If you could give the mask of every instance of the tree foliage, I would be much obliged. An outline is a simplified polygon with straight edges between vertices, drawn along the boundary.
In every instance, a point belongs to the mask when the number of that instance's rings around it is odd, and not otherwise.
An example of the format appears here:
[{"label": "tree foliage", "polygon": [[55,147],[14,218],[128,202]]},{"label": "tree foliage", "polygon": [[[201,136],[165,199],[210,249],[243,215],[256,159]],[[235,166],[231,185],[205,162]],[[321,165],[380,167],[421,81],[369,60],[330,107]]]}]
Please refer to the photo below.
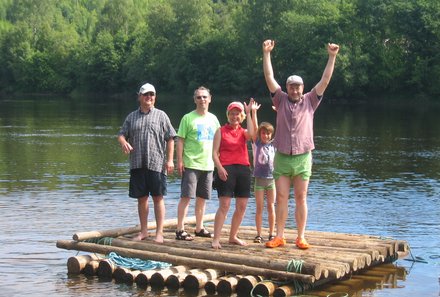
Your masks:
[{"label": "tree foliage", "polygon": [[381,95],[406,95],[409,99],[421,95],[437,100],[440,90],[440,2],[436,0],[259,0],[66,0],[0,0],[0,93],[17,92],[38,92],[69,93],[74,91],[123,93],[133,91],[145,80],[157,85],[159,89],[177,93],[190,91],[199,85],[209,86],[215,93],[256,95],[267,92],[262,72],[261,43],[268,38],[276,40],[273,60],[276,78],[282,86],[287,75],[294,73],[304,76],[308,90],[320,79],[327,58],[325,43],[332,42],[340,44],[341,48],[332,82],[327,93],[335,99],[360,98]]}]

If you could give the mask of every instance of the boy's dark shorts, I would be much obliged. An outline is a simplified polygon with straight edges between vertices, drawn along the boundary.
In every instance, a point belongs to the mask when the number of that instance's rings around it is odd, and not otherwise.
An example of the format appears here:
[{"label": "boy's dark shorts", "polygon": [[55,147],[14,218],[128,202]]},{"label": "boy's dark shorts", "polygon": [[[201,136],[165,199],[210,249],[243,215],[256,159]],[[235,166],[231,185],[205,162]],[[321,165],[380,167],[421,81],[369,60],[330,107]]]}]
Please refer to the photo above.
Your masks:
[{"label": "boy's dark shorts", "polygon": [[144,197],[149,195],[154,196],[163,196],[167,194],[167,179],[166,175],[160,172],[152,171],[145,168],[139,168],[130,170],[129,196],[129,197],[138,198]]}]

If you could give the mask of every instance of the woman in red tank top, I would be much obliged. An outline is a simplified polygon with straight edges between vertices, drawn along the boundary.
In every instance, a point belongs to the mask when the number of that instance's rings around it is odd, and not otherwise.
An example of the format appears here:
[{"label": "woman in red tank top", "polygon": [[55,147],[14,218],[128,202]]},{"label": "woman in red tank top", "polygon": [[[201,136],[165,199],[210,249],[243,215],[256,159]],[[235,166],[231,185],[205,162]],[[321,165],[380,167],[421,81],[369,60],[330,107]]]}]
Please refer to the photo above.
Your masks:
[{"label": "woman in red tank top", "polygon": [[[231,227],[229,235],[229,243],[245,246],[246,242],[238,238],[238,230],[244,216],[248,199],[250,195],[251,174],[249,158],[247,146],[247,141],[250,141],[255,133],[251,117],[251,111],[257,108],[258,104],[251,98],[248,104],[235,101],[229,104],[226,111],[228,122],[217,130],[214,137],[213,148],[213,158],[217,171],[215,182],[219,199],[219,207],[216,213],[214,225],[214,235],[212,246],[215,250],[221,248],[220,239],[221,231],[231,204],[232,197],[236,197],[235,210],[231,222]],[[247,130],[240,125],[247,117]]]}]

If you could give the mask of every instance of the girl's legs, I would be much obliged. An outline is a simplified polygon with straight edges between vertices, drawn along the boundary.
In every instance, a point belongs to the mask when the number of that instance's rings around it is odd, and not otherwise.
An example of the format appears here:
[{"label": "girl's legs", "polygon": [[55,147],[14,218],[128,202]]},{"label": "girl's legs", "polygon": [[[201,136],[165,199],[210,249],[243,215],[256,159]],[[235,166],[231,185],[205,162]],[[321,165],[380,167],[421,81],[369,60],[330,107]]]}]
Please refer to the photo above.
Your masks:
[{"label": "girl's legs", "polygon": [[262,223],[263,219],[264,198],[264,190],[256,190],[255,192],[256,208],[255,221],[257,233],[257,236],[261,236]]},{"label": "girl's legs", "polygon": [[269,228],[269,234],[271,237],[274,233],[275,227],[275,195],[276,197],[275,189],[270,189],[266,191],[267,201],[268,222]]}]

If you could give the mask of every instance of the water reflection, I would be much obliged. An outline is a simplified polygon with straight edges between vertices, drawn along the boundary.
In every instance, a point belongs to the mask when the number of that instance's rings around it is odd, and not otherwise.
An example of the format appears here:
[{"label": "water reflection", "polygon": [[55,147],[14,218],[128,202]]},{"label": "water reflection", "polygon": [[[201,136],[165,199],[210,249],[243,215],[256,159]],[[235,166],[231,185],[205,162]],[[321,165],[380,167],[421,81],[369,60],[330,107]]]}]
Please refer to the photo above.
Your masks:
[{"label": "water reflection", "polygon": [[[357,273],[341,281],[321,286],[318,290],[314,289],[307,291],[307,296],[370,296],[381,289],[393,289],[402,288],[407,276],[407,270],[403,267],[396,266],[391,264],[384,264],[363,272]],[[139,288],[136,284],[122,283],[112,280],[103,279],[97,276],[87,276],[82,274],[78,275],[69,275],[67,284],[70,290],[74,290],[76,295],[89,290],[109,284],[118,290],[122,290],[135,295],[127,295],[130,296],[153,296],[150,294],[165,296],[195,296],[207,296],[204,289],[194,291],[189,289],[182,288],[177,290],[170,287],[164,286],[149,285],[146,287]],[[293,284],[281,284],[276,290],[276,294],[285,293],[290,296],[296,291]],[[238,292],[238,296],[245,296]]]}]

